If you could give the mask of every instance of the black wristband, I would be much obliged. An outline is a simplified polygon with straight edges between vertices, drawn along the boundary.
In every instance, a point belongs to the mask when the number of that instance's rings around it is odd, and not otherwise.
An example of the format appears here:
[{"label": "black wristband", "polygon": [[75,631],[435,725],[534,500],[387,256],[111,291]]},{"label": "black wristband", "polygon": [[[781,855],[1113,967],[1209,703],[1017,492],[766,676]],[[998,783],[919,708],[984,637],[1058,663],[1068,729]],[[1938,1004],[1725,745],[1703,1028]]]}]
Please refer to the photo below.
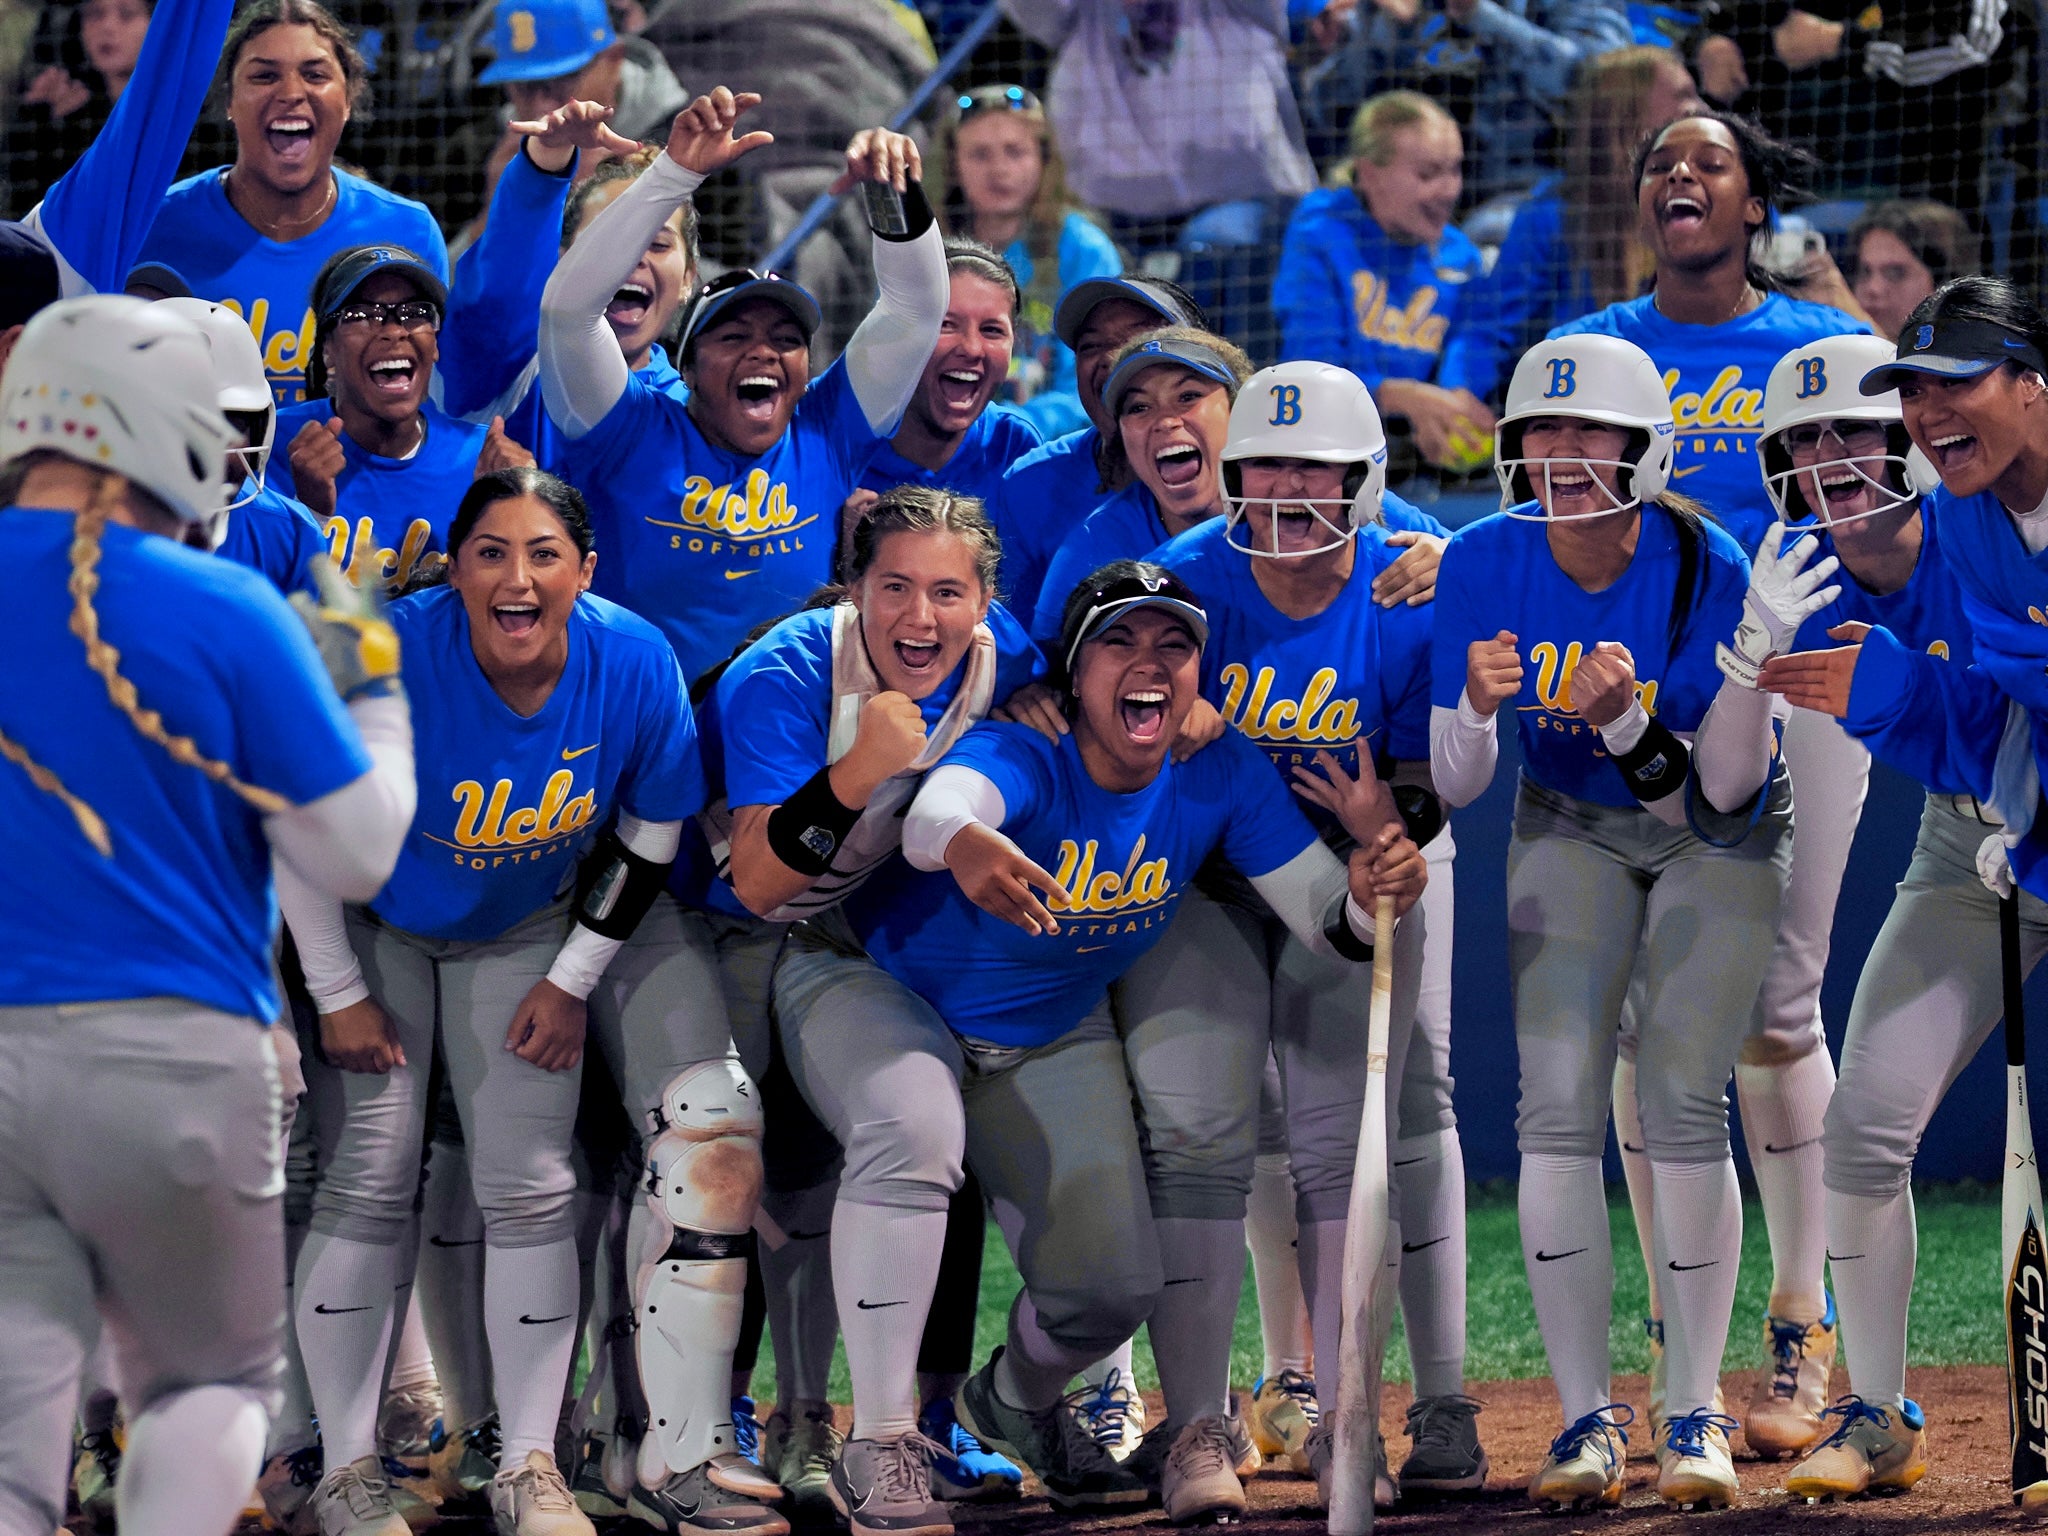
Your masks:
[{"label": "black wristband", "polygon": [[604,937],[623,940],[630,937],[665,885],[673,861],[651,861],[631,851],[614,831],[607,831],[579,867],[573,910],[577,923]]},{"label": "black wristband", "polygon": [[766,830],[771,849],[787,867],[815,878],[827,872],[843,838],[858,822],[863,810],[842,805],[831,788],[828,767],[821,769],[769,814]]},{"label": "black wristband", "polygon": [[1664,725],[1652,718],[1645,732],[1634,748],[1625,753],[1609,753],[1634,797],[1645,806],[1660,801],[1684,788],[1689,768],[1690,756],[1688,748]]},{"label": "black wristband", "polygon": [[1392,798],[1409,837],[1419,847],[1425,846],[1443,829],[1445,818],[1441,802],[1433,792],[1419,785],[1397,785],[1392,788]]},{"label": "black wristband", "polygon": [[1371,937],[1358,934],[1350,922],[1349,913],[1350,898],[1347,890],[1332,903],[1324,922],[1324,935],[1339,956],[1353,962],[1370,962],[1374,956],[1374,944]]},{"label": "black wristband", "polygon": [[906,243],[918,238],[935,223],[935,216],[917,178],[906,176],[905,190],[900,193],[886,183],[868,182],[861,184],[867,220],[872,233],[878,238],[895,243]]}]

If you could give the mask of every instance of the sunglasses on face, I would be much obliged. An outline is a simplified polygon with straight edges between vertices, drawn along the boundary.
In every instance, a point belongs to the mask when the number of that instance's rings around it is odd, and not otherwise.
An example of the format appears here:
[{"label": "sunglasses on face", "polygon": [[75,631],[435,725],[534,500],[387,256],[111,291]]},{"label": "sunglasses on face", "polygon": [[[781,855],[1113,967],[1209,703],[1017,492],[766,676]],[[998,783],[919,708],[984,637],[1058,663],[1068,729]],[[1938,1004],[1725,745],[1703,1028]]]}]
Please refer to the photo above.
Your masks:
[{"label": "sunglasses on face", "polygon": [[437,306],[427,300],[411,300],[395,303],[353,301],[343,306],[335,315],[335,327],[345,330],[376,327],[393,321],[406,331],[439,330],[441,322],[441,312]]},{"label": "sunglasses on face", "polygon": [[1858,455],[1881,452],[1889,442],[1885,424],[1875,422],[1805,423],[1788,429],[1783,437],[1789,448],[1804,452],[1817,451],[1828,437],[1832,437],[1851,453]]}]

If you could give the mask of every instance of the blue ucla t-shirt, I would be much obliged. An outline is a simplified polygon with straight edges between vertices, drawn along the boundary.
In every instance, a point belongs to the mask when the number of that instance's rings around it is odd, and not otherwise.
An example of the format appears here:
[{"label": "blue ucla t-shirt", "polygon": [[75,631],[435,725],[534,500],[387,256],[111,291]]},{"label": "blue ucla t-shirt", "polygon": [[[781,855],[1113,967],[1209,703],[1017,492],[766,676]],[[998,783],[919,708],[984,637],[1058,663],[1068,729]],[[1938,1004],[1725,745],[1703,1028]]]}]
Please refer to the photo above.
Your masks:
[{"label": "blue ucla t-shirt", "polygon": [[1105,498],[1095,458],[1101,435],[1091,426],[1049,441],[1015,461],[1005,473],[988,507],[1004,547],[999,583],[1005,600],[1017,614],[1034,615],[1048,567],[1067,534]]},{"label": "blue ucla t-shirt", "polygon": [[423,205],[337,168],[334,209],[317,229],[287,243],[268,239],[247,222],[227,200],[224,169],[204,171],[171,186],[138,259],[166,263],[186,278],[196,296],[223,304],[248,321],[259,345],[278,406],[289,406],[305,400],[305,367],[314,347],[315,319],[309,299],[313,280],[333,253],[357,244],[386,243],[410,249],[446,283],[450,274],[445,242],[431,212]]},{"label": "blue ucla t-shirt", "polygon": [[1076,586],[1107,563],[1123,559],[1142,559],[1173,537],[1158,511],[1155,497],[1141,482],[1135,482],[1102,502],[1066,535],[1048,566],[1030,628],[1033,638],[1047,647],[1057,642],[1066,603]]},{"label": "blue ucla t-shirt", "polygon": [[882,493],[904,483],[944,488],[956,494],[977,497],[989,509],[997,498],[1003,476],[1014,463],[1041,446],[1042,437],[1029,420],[1011,408],[992,404],[977,418],[946,465],[931,471],[899,454],[891,442],[882,444],[867,464],[858,481],[861,487]]},{"label": "blue ucla t-shirt", "polygon": [[839,509],[883,439],[871,428],[843,364],[835,363],[806,391],[783,438],[758,458],[741,458],[709,443],[685,406],[636,373],[609,414],[586,435],[567,442],[561,472],[582,490],[589,504],[600,556],[593,589],[653,622],[668,637],[690,681],[728,657],[760,623],[796,609],[832,577]]},{"label": "blue ucla t-shirt", "polygon": [[1128,794],[1102,789],[1088,776],[1073,735],[1052,742],[1026,726],[987,722],[970,731],[944,760],[986,775],[1004,797],[1003,834],[1061,882],[1073,899],[1050,904],[1061,925],[1058,935],[1034,937],[974,906],[949,872],[922,873],[897,860],[848,901],[848,915],[875,962],[931,1004],[954,1032],[1007,1046],[1040,1046],[1070,1031],[1097,1004],[1105,988],[1157,942],[1206,857],[1219,850],[1248,879],[1270,874],[1309,847],[1316,835],[1257,747],[1233,731],[1180,765],[1168,761],[1150,786]]},{"label": "blue ucla t-shirt", "polygon": [[[279,1012],[270,963],[275,914],[263,813],[143,735],[111,701],[71,628],[70,551],[75,519],[68,514],[11,508],[0,512],[0,556],[11,576],[8,683],[0,692],[0,728],[105,821],[113,853],[102,857],[60,799],[37,788],[18,765],[0,760],[0,812],[9,828],[8,857],[0,863],[0,1006],[173,996],[269,1024]],[[171,539],[112,524],[102,532],[93,608],[142,706],[242,780],[300,805],[317,800],[369,772],[369,760],[302,623],[264,577],[238,564],[184,548]]]},{"label": "blue ucla t-shirt", "polygon": [[1469,645],[1505,630],[1516,635],[1524,672],[1521,693],[1511,702],[1526,775],[1553,791],[1614,808],[1633,809],[1639,805],[1605,751],[1598,731],[1569,707],[1569,680],[1581,657],[1603,641],[1620,642],[1633,655],[1638,694],[1647,710],[1674,733],[1696,732],[1721,682],[1713,647],[1735,633],[1749,579],[1748,561],[1726,530],[1707,522],[1694,566],[1698,586],[1675,654],[1668,634],[1681,565],[1678,524],[1660,508],[1644,507],[1636,553],[1621,577],[1603,592],[1589,594],[1559,568],[1549,549],[1545,525],[1497,513],[1458,530],[1448,542],[1438,575],[1432,647],[1432,705],[1454,709],[1465,688]]},{"label": "blue ucla t-shirt", "polygon": [[392,878],[370,907],[385,923],[429,938],[466,941],[494,939],[553,900],[570,885],[577,860],[618,810],[649,821],[681,820],[702,809],[704,786],[693,719],[673,654],[653,627],[600,598],[580,597],[568,617],[568,663],[548,701],[531,717],[520,717],[498,696],[477,662],[461,597],[443,586],[398,601],[390,613],[400,639],[403,682],[413,701],[418,808]]},{"label": "blue ucla t-shirt", "polygon": [[[472,481],[489,428],[445,415],[429,401],[421,402],[427,436],[412,457],[400,459],[375,454],[357,444],[344,430],[340,438],[347,463],[335,486],[336,510],[322,521],[331,559],[358,585],[380,579],[396,593],[427,561],[445,554],[444,535]],[[325,424],[334,414],[329,400],[307,401],[277,413],[276,444],[268,469],[268,484],[287,496],[297,496],[288,453],[289,442],[306,423]]]},{"label": "blue ucla t-shirt", "polygon": [[[1295,620],[1274,607],[1257,584],[1253,557],[1228,545],[1220,518],[1178,537],[1154,557],[1201,596],[1211,630],[1202,658],[1202,695],[1269,757],[1291,789],[1295,767],[1313,768],[1317,751],[1330,751],[1354,777],[1360,772],[1358,742],[1365,742],[1368,772],[1376,756],[1426,761],[1429,753],[1432,606],[1383,608],[1371,598],[1371,583],[1402,551],[1386,544],[1384,529],[1364,528],[1356,539],[1354,569],[1336,600],[1316,616]],[[1303,808],[1320,832],[1331,835],[1337,824],[1324,810],[1303,801]]]},{"label": "blue ucla t-shirt", "polygon": [[1762,429],[1765,386],[1771,369],[1790,350],[1829,336],[1868,333],[1868,327],[1838,310],[1770,292],[1755,309],[1717,326],[1672,323],[1655,306],[1654,294],[1610,306],[1550,331],[1551,338],[1595,332],[1620,337],[1644,349],[1662,372],[1674,411],[1677,435],[1671,489],[1703,502],[1735,537],[1743,552],[1752,553],[1777,514],[1765,487],[1754,444]]},{"label": "blue ucla t-shirt", "polygon": [[[215,554],[260,572],[284,595],[300,592],[318,597],[318,588],[311,569],[313,561],[328,558],[329,548],[322,527],[307,508],[267,483],[248,502],[229,511],[225,536]],[[237,496],[250,495],[254,483],[246,480]]]},{"label": "blue ucla t-shirt", "polygon": [[[1924,498],[1921,511],[1922,542],[1918,560],[1905,586],[1890,594],[1877,594],[1861,586],[1845,564],[1830,581],[1842,588],[1841,596],[1809,618],[1799,629],[1792,650],[1828,650],[1843,645],[1826,631],[1849,621],[1884,627],[1906,646],[1967,666],[1973,658],[1974,647],[1969,618],[1964,612],[1962,593],[1942,542],[1941,531]],[[1825,529],[1807,525],[1799,532],[1813,532],[1820,541],[1808,567],[1837,552]]]}]

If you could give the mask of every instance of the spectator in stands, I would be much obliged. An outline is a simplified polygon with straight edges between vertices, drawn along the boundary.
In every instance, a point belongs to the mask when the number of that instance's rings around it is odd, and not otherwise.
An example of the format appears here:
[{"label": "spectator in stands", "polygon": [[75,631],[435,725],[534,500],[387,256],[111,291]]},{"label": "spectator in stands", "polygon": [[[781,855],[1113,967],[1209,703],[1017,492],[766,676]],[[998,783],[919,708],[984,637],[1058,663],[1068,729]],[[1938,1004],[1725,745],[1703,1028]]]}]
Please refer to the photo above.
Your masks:
[{"label": "spectator in stands", "polygon": [[968,236],[999,251],[1015,275],[1022,296],[1015,341],[1017,363],[1007,396],[1046,437],[1061,435],[1088,424],[1078,393],[1074,353],[1052,330],[1058,296],[1085,279],[1120,274],[1123,263],[1112,239],[1070,199],[1060,156],[1040,99],[1019,85],[984,85],[960,95],[935,157],[944,172],[941,220],[948,234]]},{"label": "spectator in stands", "polygon": [[1118,243],[1140,257],[1172,246],[1189,214],[1216,204],[1242,205],[1245,242],[1253,240],[1263,200],[1299,197],[1313,187],[1314,175],[1286,68],[1287,0],[1002,0],[1022,30],[1058,53],[1049,84],[1049,112],[1075,190],[1087,205],[1107,211]]},{"label": "spectator in stands", "polygon": [[61,62],[45,65],[25,84],[7,135],[4,151],[10,163],[9,176],[30,202],[77,159],[104,125],[136,67],[151,18],[152,0],[84,0],[72,15],[70,29],[83,65],[76,74]]},{"label": "spectator in stands", "polygon": [[1310,114],[1319,126],[1334,129],[1357,102],[1398,87],[1419,90],[1445,106],[1465,129],[1470,150],[1466,168],[1478,200],[1536,182],[1541,172],[1539,149],[1552,115],[1564,103],[1577,65],[1598,54],[1634,41],[1626,0],[1379,0],[1358,7],[1350,38],[1315,74],[1306,92]]},{"label": "spectator in stands", "polygon": [[1574,85],[1564,145],[1564,172],[1539,184],[1517,212],[1488,277],[1464,296],[1459,324],[1438,379],[1489,401],[1496,399],[1516,358],[1553,328],[1581,315],[1638,296],[1655,271],[1655,259],[1636,225],[1633,171],[1634,152],[1644,136],[1698,103],[1693,80],[1676,53],[1664,47],[1634,45],[1589,59]]},{"label": "spectator in stands", "polygon": [[1421,454],[1432,464],[1454,467],[1470,456],[1457,442],[1487,440],[1495,421],[1490,409],[1470,391],[1432,383],[1459,316],[1466,287],[1485,270],[1478,248],[1450,223],[1462,186],[1462,146],[1457,124],[1445,110],[1418,93],[1398,91],[1374,98],[1359,109],[1351,129],[1351,159],[1342,183],[1313,192],[1299,204],[1288,226],[1273,294],[1285,360],[1314,359],[1348,368],[1365,380],[1385,417],[1406,419]]},{"label": "spectator in stands", "polygon": [[1879,334],[1895,341],[1913,307],[1950,279],[1978,273],[1979,240],[1960,214],[1944,204],[1923,200],[1899,200],[1880,203],[1866,210],[1851,229],[1848,242],[1854,270],[1853,291]]}]

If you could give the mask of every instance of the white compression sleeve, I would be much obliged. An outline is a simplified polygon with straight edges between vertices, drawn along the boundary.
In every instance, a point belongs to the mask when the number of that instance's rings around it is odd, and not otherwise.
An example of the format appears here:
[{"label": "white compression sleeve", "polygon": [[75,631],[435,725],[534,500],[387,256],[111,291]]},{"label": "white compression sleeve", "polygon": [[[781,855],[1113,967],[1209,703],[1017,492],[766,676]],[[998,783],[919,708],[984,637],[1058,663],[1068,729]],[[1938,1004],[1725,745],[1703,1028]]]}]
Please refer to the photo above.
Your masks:
[{"label": "white compression sleeve", "polygon": [[873,258],[880,293],[876,304],[851,337],[843,355],[848,379],[870,425],[879,435],[893,432],[919,381],[935,347],[950,297],[950,281],[940,232],[936,224],[912,240],[873,239]]},{"label": "white compression sleeve", "polygon": [[[574,998],[586,1000],[625,941],[600,934],[577,922],[554,960],[546,979]],[[680,846],[681,821],[648,822],[621,811],[616,832],[621,843],[636,856],[658,864],[673,863]]]},{"label": "white compression sleeve", "polygon": [[1430,727],[1430,777],[1440,798],[1451,807],[1461,807],[1478,798],[1491,783],[1498,757],[1497,715],[1482,715],[1472,706],[1468,695],[1462,692],[1456,708],[1432,707]]},{"label": "white compression sleeve", "polygon": [[374,897],[388,880],[412,821],[417,797],[409,706],[403,697],[362,697],[348,706],[371,760],[371,770],[323,797],[265,818],[264,831],[280,863],[288,863],[311,887],[346,902],[365,902]]},{"label": "white compression sleeve", "polygon": [[1724,679],[1692,742],[1694,764],[1701,792],[1713,809],[1732,815],[1748,803],[1766,782],[1771,770],[1773,735],[1771,723],[1774,695]]},{"label": "white compression sleeve", "polygon": [[930,873],[946,868],[945,853],[954,836],[970,824],[980,824],[997,831],[1003,824],[1007,812],[1001,792],[994,783],[978,771],[959,765],[945,765],[934,770],[923,782],[905,817],[902,848],[905,857],[914,867]]},{"label": "white compression sleeve", "polygon": [[1332,907],[1341,897],[1351,931],[1361,942],[1371,945],[1375,931],[1374,919],[1348,893],[1348,867],[1318,840],[1276,869],[1249,882],[1287,927],[1313,953],[1328,958],[1341,958],[1324,929]]},{"label": "white compression sleeve", "polygon": [[627,387],[630,373],[616,337],[604,319],[604,311],[664,223],[704,179],[662,153],[641,176],[595,216],[587,229],[561,256],[542,296],[538,342],[540,380],[548,416],[572,439],[588,434],[612,409]]},{"label": "white compression sleeve", "polygon": [[359,961],[348,938],[342,901],[306,883],[290,865],[280,861],[274,873],[279,908],[296,944],[308,993],[321,1013],[331,1013],[370,996]]}]

